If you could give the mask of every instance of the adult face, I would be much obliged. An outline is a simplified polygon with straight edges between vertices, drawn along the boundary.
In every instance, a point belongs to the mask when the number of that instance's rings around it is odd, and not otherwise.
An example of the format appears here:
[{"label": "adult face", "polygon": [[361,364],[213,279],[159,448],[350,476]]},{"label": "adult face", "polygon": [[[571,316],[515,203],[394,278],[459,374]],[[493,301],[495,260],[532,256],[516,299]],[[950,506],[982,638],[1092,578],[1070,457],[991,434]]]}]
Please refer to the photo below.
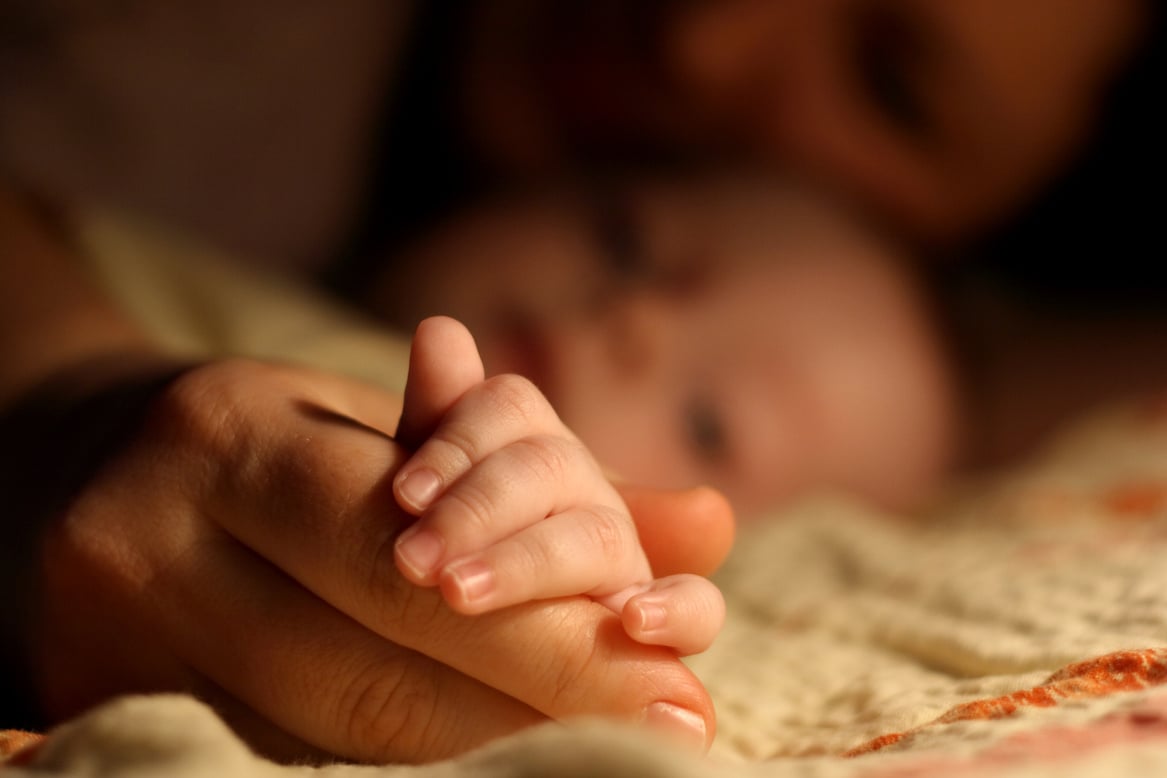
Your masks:
[{"label": "adult face", "polygon": [[993,224],[1021,204],[1068,162],[1089,129],[1098,93],[1137,43],[1144,7],[1138,0],[795,0],[600,0],[548,3],[515,0],[483,4],[468,118],[488,152],[517,166],[543,167],[569,156],[585,159],[632,157],[672,148],[761,157],[819,177],[913,237],[930,241],[952,240]]}]

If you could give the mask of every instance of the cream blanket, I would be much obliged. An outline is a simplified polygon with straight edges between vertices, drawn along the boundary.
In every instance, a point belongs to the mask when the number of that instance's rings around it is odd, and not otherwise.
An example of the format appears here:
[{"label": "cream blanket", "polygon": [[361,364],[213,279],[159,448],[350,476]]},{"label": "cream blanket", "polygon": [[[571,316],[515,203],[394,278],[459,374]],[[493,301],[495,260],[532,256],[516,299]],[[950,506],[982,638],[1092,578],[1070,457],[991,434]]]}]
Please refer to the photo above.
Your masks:
[{"label": "cream blanket", "polygon": [[[5,774],[229,776],[507,776],[552,775],[771,776],[775,778],[913,778],[927,776],[1094,776],[1167,774],[1167,590],[1167,397],[1105,411],[1074,426],[1032,462],[976,484],[959,485],[925,524],[907,524],[838,497],[815,498],[744,531],[733,556],[718,577],[730,605],[727,627],[712,650],[689,661],[713,694],[719,714],[719,736],[707,760],[680,755],[647,734],[600,721],[550,725],[518,734],[451,762],[421,767],[280,767],[253,757],[209,711],[192,700],[174,697],[124,698],[56,730],[40,745],[21,752]],[[162,296],[142,286],[129,306],[186,349],[219,348],[319,362],[308,345],[328,342],[326,365],[399,387],[403,344],[298,291],[286,290],[279,303],[231,300],[228,326],[205,326],[210,305],[191,303],[185,324],[161,327],[161,320],[185,318],[144,311]],[[96,254],[174,253],[172,246],[138,230],[128,234],[103,223],[87,233]],[[239,311],[269,310],[263,321],[273,324],[269,303],[291,315],[304,331],[293,337],[247,329]],[[269,287],[231,276],[227,288],[243,296]],[[190,265],[185,272],[226,281],[217,263]],[[189,278],[178,284],[189,298],[199,285]],[[97,263],[110,285],[117,274],[103,261]]]}]

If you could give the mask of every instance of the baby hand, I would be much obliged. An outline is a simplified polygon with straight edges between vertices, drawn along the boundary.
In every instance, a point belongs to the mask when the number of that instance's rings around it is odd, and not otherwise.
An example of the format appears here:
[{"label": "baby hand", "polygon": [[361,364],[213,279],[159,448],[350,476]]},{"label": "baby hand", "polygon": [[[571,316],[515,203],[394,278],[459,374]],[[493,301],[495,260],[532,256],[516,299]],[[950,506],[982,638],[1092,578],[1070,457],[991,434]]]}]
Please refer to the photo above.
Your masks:
[{"label": "baby hand", "polygon": [[620,613],[626,632],[634,639],[691,653],[706,649],[724,620],[724,604],[716,587],[700,576],[681,574],[655,580],[627,506],[584,445],[570,432],[535,386],[520,376],[506,375],[485,379],[481,361],[469,332],[453,319],[438,317],[423,321],[415,335],[398,441],[416,451],[396,475],[392,486],[399,505],[420,519],[398,538],[395,548],[396,565],[407,579],[421,586],[438,586],[450,606],[465,614],[477,614],[531,600],[585,594]]}]

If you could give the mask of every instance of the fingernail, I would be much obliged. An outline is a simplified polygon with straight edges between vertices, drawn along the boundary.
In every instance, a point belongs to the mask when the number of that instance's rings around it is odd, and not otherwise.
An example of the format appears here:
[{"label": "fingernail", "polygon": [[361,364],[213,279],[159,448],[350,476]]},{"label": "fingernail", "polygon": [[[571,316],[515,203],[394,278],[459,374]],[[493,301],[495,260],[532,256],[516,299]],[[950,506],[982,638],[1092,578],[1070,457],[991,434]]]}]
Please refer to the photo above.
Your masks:
[{"label": "fingernail", "polygon": [[693,712],[670,703],[662,702],[656,702],[646,708],[644,722],[650,726],[660,731],[673,734],[685,740],[697,744],[703,749],[706,744],[706,725],[703,717]]},{"label": "fingernail", "polygon": [[663,628],[667,620],[667,610],[659,603],[638,601],[632,604],[637,612],[639,619],[639,630],[643,633],[648,633]]},{"label": "fingernail", "polygon": [[429,529],[419,528],[415,525],[407,530],[398,538],[395,549],[398,560],[408,571],[414,579],[424,580],[433,572],[444,552],[444,540],[439,534]]},{"label": "fingernail", "polygon": [[462,561],[456,562],[447,567],[442,573],[443,577],[448,579],[457,590],[463,602],[470,603],[482,599],[493,591],[495,587],[495,578],[493,570],[484,561],[477,559],[469,559]]},{"label": "fingernail", "polygon": [[408,506],[420,512],[428,508],[440,489],[441,481],[437,473],[428,468],[420,468],[409,473],[398,485],[399,496],[408,503]]}]

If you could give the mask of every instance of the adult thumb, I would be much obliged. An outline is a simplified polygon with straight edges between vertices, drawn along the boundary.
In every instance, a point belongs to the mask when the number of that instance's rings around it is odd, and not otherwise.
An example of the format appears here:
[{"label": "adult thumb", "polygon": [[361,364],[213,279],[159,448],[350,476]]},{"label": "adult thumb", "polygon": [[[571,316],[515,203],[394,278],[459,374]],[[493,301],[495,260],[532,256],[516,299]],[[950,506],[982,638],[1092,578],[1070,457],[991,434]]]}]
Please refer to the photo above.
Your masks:
[{"label": "adult thumb", "polygon": [[681,490],[666,490],[619,483],[617,487],[636,524],[641,543],[656,577],[681,573],[710,574],[725,560],[733,544],[735,525],[733,512],[727,497],[712,487],[702,486]]}]

